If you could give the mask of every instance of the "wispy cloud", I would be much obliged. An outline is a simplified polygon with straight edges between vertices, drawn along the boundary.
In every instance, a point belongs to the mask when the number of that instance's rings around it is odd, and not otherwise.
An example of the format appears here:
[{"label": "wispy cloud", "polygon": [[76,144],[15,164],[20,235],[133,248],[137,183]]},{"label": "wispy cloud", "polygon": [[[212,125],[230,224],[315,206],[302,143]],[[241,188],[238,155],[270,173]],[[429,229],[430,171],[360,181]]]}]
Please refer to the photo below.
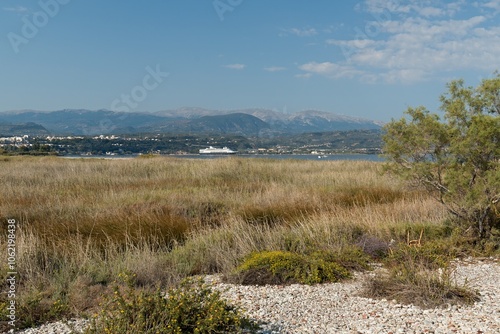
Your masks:
[{"label": "wispy cloud", "polygon": [[294,35],[300,37],[309,37],[314,36],[318,34],[317,30],[313,28],[290,28],[288,29],[282,29],[282,34],[280,35],[287,35],[289,34]]},{"label": "wispy cloud", "polygon": [[[345,59],[337,59],[333,62],[309,62],[298,67],[306,73],[334,78],[351,77],[367,82],[411,83],[435,78],[453,71],[468,70],[478,70],[490,72],[500,68],[500,26],[492,11],[500,7],[500,0],[489,1],[474,10],[474,6],[469,6],[467,12],[462,8],[467,5],[463,0],[459,0],[439,6],[429,6],[438,2],[423,0],[365,0],[360,10],[373,14],[374,19],[370,23],[376,33],[363,36],[353,33],[354,39],[326,39],[326,44],[339,48]],[[461,9],[460,18],[452,16]]]},{"label": "wispy cloud", "polygon": [[352,78],[363,73],[353,67],[346,65],[342,65],[331,62],[320,62],[322,63],[314,62],[309,62],[299,66],[299,69],[306,72],[310,74],[309,76],[316,74],[333,78],[340,78],[347,77]]},{"label": "wispy cloud", "polygon": [[244,64],[227,64],[229,65],[224,65],[223,67],[234,70],[242,70],[246,68],[246,65]]},{"label": "wispy cloud", "polygon": [[482,5],[484,6],[484,7],[493,9],[497,11],[500,11],[500,0],[493,0],[488,2]]},{"label": "wispy cloud", "polygon": [[263,69],[269,72],[276,72],[285,71],[286,69],[285,67],[274,66],[270,67],[267,67]]},{"label": "wispy cloud", "polygon": [[19,13],[23,13],[28,11],[28,8],[26,7],[21,6],[18,6],[14,7],[4,7],[3,10],[6,11]]},{"label": "wispy cloud", "polygon": [[373,14],[380,14],[384,13],[408,15],[417,14],[424,17],[451,16],[457,12],[465,5],[466,1],[464,0],[457,0],[446,3],[441,2],[443,1],[427,0],[366,0],[362,3],[356,6],[356,8],[361,11],[367,12]]},{"label": "wispy cloud", "polygon": [[312,77],[312,73],[299,73],[301,74],[296,74],[295,76],[296,78],[307,79],[311,77]]},{"label": "wispy cloud", "polygon": [[396,81],[395,71],[403,74],[399,77],[403,81],[419,81],[426,77],[425,73],[431,74],[435,72],[474,68],[475,69],[492,70],[500,66],[500,27],[491,27],[487,28],[479,26],[486,20],[482,15],[464,20],[448,20],[436,22],[423,19],[408,19],[400,22],[394,21],[386,22],[380,25],[383,32],[389,35],[385,40],[345,41],[346,44],[353,52],[349,59],[352,63],[363,67],[387,71],[382,77],[391,82]]}]

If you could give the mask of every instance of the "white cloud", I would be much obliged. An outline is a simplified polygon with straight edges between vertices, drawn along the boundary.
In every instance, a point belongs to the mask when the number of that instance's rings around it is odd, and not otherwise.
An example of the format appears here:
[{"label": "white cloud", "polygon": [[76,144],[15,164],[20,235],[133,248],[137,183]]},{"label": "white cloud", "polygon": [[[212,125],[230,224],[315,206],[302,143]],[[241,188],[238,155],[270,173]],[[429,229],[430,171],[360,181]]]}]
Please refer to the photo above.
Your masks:
[{"label": "white cloud", "polygon": [[284,67],[277,66],[273,66],[271,67],[267,67],[263,69],[269,72],[275,72],[284,71],[287,69]]},{"label": "white cloud", "polygon": [[420,8],[416,8],[415,10],[421,15],[425,17],[440,16],[442,16],[444,13],[443,9],[438,8],[434,7],[422,7]]},{"label": "white cloud", "polygon": [[[400,69],[410,70],[414,72],[423,71],[449,70],[466,67],[477,68],[485,65],[481,59],[490,52],[497,54],[495,50],[500,38],[492,28],[477,28],[479,24],[484,21],[484,17],[475,17],[460,21],[455,20],[435,22],[431,24],[428,20],[416,19],[411,19],[401,22],[387,22],[384,26],[384,31],[391,35],[384,41],[374,41],[368,40],[364,43],[347,40],[344,44],[351,48],[352,55],[349,60],[359,65],[391,70]],[[500,53],[498,53],[499,60],[488,63],[488,67],[500,65]]]},{"label": "white cloud", "polygon": [[287,34],[291,34],[300,37],[309,37],[314,36],[318,34],[317,30],[313,28],[301,28],[303,29],[297,28],[291,28],[289,29],[282,29],[282,31],[285,35]]},{"label": "white cloud", "polygon": [[300,65],[298,68],[303,71],[310,76],[314,74],[325,76],[333,78],[341,78],[346,77],[350,78],[361,75],[362,71],[356,69],[350,66],[346,65],[341,65],[331,62],[324,62],[320,63],[316,62],[311,62]]},{"label": "white cloud", "polygon": [[238,70],[242,70],[246,68],[246,65],[244,64],[230,64],[222,66],[229,69]]},{"label": "white cloud", "polygon": [[307,63],[299,66],[299,69],[309,72],[325,75],[329,74],[333,72],[337,66],[336,64],[329,62],[324,62],[320,63],[314,62],[310,62],[312,63]]},{"label": "white cloud", "polygon": [[[328,39],[325,44],[339,48],[345,58],[334,63],[319,63],[311,62],[298,68],[311,73],[335,78],[350,76],[366,82],[405,82],[409,83],[447,76],[449,72],[463,70],[477,70],[491,72],[500,68],[500,25],[490,13],[500,7],[500,0],[490,0],[481,8],[468,6],[468,11],[462,11],[460,19],[450,17],[467,5],[463,0],[445,4],[440,1],[416,0],[366,0],[359,9],[373,13],[373,20],[368,23],[377,28],[362,36],[353,33],[353,39]],[[382,14],[384,10],[389,12]]]},{"label": "white cloud", "polygon": [[497,11],[500,11],[500,0],[493,0],[488,2],[484,4],[483,3],[483,7],[489,8],[493,9]]},{"label": "white cloud", "polygon": [[326,41],[327,44],[340,46],[343,47],[350,47],[360,49],[366,48],[372,46],[373,46],[377,43],[375,40],[365,39],[345,40],[339,40],[331,39]]},{"label": "white cloud", "polygon": [[402,13],[408,13],[411,9],[409,5],[401,5],[402,1],[396,0],[365,0],[364,3],[357,6],[357,10],[363,10],[373,14],[378,14],[383,12]]},{"label": "white cloud", "polygon": [[465,0],[457,0],[443,4],[443,1],[429,0],[365,0],[363,4],[357,6],[358,10],[363,10],[374,15],[375,16],[383,13],[387,16],[394,15],[408,15],[417,14],[425,17],[452,16],[461,9],[466,2]]},{"label": "white cloud", "polygon": [[381,77],[385,82],[396,84],[401,82],[404,83],[410,83],[422,81],[426,80],[428,75],[425,71],[418,69],[398,69],[396,70],[391,70],[387,72],[382,74]]},{"label": "white cloud", "polygon": [[303,37],[313,36],[318,34],[316,30],[314,28],[304,29],[298,29],[294,28],[293,30],[292,28],[292,33],[293,33],[298,36]]},{"label": "white cloud", "polygon": [[453,20],[433,21],[421,18],[410,18],[403,21],[390,21],[384,22],[379,25],[383,30],[384,32],[396,35],[406,33],[421,37],[423,36],[431,38],[451,36],[455,35],[464,36],[468,34],[472,28],[487,20],[484,16],[476,16],[465,20]]}]

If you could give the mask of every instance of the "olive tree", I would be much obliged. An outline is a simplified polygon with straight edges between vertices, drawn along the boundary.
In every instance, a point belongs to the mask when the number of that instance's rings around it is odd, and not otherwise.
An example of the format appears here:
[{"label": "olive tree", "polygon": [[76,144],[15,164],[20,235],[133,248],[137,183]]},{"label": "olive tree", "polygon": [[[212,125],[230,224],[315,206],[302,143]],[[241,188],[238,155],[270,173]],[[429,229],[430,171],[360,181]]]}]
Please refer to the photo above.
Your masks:
[{"label": "olive tree", "polygon": [[432,194],[463,224],[481,238],[489,237],[493,230],[500,227],[500,74],[496,73],[493,78],[485,79],[476,87],[466,87],[463,80],[452,81],[447,86],[447,92],[440,97],[442,117],[435,113],[431,113],[424,107],[410,108],[405,112],[406,116],[399,120],[393,120],[385,126],[384,140],[385,144],[384,151],[388,160],[388,170],[419,186],[423,186]]}]

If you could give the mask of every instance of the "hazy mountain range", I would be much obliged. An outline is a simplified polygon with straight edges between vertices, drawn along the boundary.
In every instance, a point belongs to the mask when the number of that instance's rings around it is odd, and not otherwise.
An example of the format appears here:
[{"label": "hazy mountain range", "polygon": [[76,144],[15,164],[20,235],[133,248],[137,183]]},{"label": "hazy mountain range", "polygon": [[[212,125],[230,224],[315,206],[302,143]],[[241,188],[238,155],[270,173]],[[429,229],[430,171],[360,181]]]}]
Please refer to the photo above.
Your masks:
[{"label": "hazy mountain range", "polygon": [[0,135],[20,134],[23,129],[34,131],[40,134],[49,133],[56,135],[89,135],[112,134],[151,133],[196,133],[237,134],[245,136],[267,136],[313,132],[380,129],[382,123],[374,121],[327,112],[310,110],[293,113],[286,113],[263,109],[248,109],[223,111],[198,108],[181,108],[148,113],[130,112],[115,112],[107,110],[94,111],[69,109],[56,111],[37,111],[33,110],[11,111],[0,113]]}]

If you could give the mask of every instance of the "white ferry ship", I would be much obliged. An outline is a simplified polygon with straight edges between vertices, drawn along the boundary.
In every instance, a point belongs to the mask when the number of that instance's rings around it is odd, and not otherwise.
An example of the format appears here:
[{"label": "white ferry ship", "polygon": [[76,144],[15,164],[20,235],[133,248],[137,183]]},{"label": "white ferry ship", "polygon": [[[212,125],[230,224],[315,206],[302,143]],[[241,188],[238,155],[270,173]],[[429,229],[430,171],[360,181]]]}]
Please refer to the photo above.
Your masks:
[{"label": "white ferry ship", "polygon": [[200,154],[234,154],[238,152],[236,151],[234,151],[228,148],[228,147],[219,148],[215,148],[211,146],[209,148],[201,149],[199,151]]}]

